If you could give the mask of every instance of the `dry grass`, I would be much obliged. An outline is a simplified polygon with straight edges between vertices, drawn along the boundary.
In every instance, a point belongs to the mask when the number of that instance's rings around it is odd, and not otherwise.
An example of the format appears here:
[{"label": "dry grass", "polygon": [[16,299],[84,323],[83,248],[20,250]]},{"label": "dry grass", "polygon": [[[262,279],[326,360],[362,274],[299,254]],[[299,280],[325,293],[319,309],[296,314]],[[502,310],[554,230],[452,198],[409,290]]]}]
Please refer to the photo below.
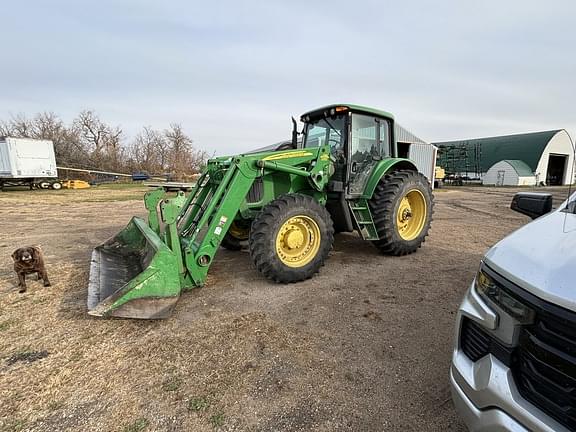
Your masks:
[{"label": "dry grass", "polygon": [[35,190],[31,191],[23,189],[8,189],[0,194],[0,201],[5,204],[12,204],[17,205],[29,202],[37,201],[47,204],[59,205],[63,206],[75,203],[90,202],[107,202],[137,200],[141,199],[145,192],[151,190],[151,188],[136,184],[128,184],[124,185],[105,185],[97,186],[82,190],[69,190],[63,189],[58,191],[50,190]]},{"label": "dry grass", "polygon": [[[279,328],[263,314],[250,314],[239,316],[220,316],[218,320],[200,317],[184,322],[176,318],[158,322],[89,319],[85,314],[84,303],[86,271],[65,265],[58,273],[57,283],[50,289],[41,288],[39,283],[32,282],[29,294],[22,296],[4,285],[0,301],[2,322],[11,324],[4,326],[0,339],[0,401],[0,430],[120,430],[129,431],[152,430],[211,430],[224,426],[226,417],[221,407],[234,405],[235,395],[226,390],[248,388],[243,383],[276,361],[266,353],[271,350],[277,355],[290,356],[305,349],[305,342],[291,335],[289,330]],[[33,353],[46,353],[35,358]]]},{"label": "dry grass", "polygon": [[[143,430],[147,427],[137,419],[146,418],[146,425],[154,425],[150,430],[168,430],[168,423],[178,422],[178,430],[200,430],[223,426],[225,417],[221,407],[233,405],[234,396],[226,390],[247,388],[244,382],[275,361],[265,354],[270,348],[274,353],[290,356],[304,349],[304,342],[293,337],[289,331],[280,329],[263,314],[221,317],[217,320],[200,318],[184,323],[174,318],[163,322],[107,321],[84,318],[83,292],[75,288],[83,285],[85,274],[72,274],[67,280],[67,294],[60,283],[49,291],[36,287],[33,294],[26,297],[10,292],[2,296],[3,317],[18,322],[3,332],[0,344],[2,363],[0,367],[0,417],[4,428],[18,421],[23,422],[32,430]],[[34,361],[12,361],[25,353],[39,353],[48,351],[48,356]],[[34,299],[50,297],[47,301],[33,305]],[[33,311],[31,318],[22,319],[29,311]]]},{"label": "dry grass", "polygon": [[[280,328],[263,313],[238,315],[224,314],[213,320],[208,312],[183,321],[181,316],[158,322],[90,319],[86,314],[85,302],[89,252],[94,245],[104,240],[108,234],[99,233],[100,239],[86,241],[86,234],[100,225],[109,225],[112,233],[127,220],[126,214],[143,213],[140,200],[114,204],[124,214],[119,217],[95,203],[101,200],[122,201],[136,194],[139,200],[146,189],[92,189],[83,191],[59,191],[10,192],[0,195],[2,218],[0,230],[11,234],[0,241],[0,386],[0,431],[106,430],[115,431],[164,430],[210,430],[235,426],[228,421],[223,406],[233,412],[243,409],[234,404],[237,391],[249,387],[243,383],[278,360],[278,355],[291,357],[295,351],[304,351],[305,341]],[[43,246],[53,287],[44,289],[37,281],[30,280],[28,294],[17,294],[9,256],[13,249],[27,243],[36,244],[38,239]],[[17,220],[5,217],[17,212]],[[210,289],[211,277],[205,290]]]},{"label": "dry grass", "polygon": [[[339,236],[330,260],[318,276],[304,283],[280,287],[266,282],[251,268],[246,253],[223,252],[214,263],[207,286],[182,296],[171,319],[163,321],[100,320],[87,317],[85,304],[90,252],[92,248],[123,227],[132,215],[146,214],[140,197],[146,189],[93,189],[82,191],[20,191],[0,194],[0,427],[0,431],[174,431],[419,430],[461,430],[450,403],[446,376],[451,348],[453,314],[478,265],[478,259],[488,246],[525,221],[508,210],[510,194],[503,196],[485,191],[439,193],[433,235],[417,255],[401,258],[384,258],[355,236]],[[37,281],[29,281],[29,292],[18,295],[10,255],[16,247],[39,243],[43,249],[53,287],[44,289]],[[487,213],[492,208],[498,217]]]}]

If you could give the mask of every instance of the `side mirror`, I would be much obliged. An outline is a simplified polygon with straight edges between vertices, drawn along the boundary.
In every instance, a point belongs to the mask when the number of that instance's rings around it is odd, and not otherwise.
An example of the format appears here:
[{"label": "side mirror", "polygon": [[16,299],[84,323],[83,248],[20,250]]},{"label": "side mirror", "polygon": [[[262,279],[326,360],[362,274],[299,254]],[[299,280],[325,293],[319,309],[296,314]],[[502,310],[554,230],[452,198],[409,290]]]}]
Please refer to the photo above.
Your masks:
[{"label": "side mirror", "polygon": [[551,211],[552,209],[552,195],[548,193],[519,192],[515,194],[511,204],[511,209],[535,219]]}]

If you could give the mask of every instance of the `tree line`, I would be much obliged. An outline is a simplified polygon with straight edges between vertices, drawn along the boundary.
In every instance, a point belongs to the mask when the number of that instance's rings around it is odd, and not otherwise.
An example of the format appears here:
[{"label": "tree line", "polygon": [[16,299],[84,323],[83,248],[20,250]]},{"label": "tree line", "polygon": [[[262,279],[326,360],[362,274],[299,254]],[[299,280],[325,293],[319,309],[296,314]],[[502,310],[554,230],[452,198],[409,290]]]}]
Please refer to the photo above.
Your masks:
[{"label": "tree line", "polygon": [[48,139],[53,141],[58,166],[127,173],[144,172],[155,175],[169,174],[175,178],[180,178],[199,172],[208,158],[207,152],[195,148],[189,135],[185,133],[181,125],[173,122],[164,131],[145,126],[135,137],[128,139],[120,126],[106,123],[93,111],[87,110],[81,112],[67,125],[57,114],[50,112],[39,113],[32,117],[21,114],[13,116],[7,120],[0,120],[0,136],[6,136],[20,138]]}]

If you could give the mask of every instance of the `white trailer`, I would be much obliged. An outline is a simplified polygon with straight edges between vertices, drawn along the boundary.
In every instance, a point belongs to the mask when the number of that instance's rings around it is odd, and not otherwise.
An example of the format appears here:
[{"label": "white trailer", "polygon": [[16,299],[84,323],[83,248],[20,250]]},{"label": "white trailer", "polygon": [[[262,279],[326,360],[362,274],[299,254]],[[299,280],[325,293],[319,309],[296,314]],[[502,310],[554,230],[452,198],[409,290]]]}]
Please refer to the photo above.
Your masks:
[{"label": "white trailer", "polygon": [[40,140],[25,138],[0,137],[0,190],[7,186],[17,186],[26,185],[33,189],[34,187],[60,189],[62,186],[57,177],[58,176],[53,143],[49,140]]}]

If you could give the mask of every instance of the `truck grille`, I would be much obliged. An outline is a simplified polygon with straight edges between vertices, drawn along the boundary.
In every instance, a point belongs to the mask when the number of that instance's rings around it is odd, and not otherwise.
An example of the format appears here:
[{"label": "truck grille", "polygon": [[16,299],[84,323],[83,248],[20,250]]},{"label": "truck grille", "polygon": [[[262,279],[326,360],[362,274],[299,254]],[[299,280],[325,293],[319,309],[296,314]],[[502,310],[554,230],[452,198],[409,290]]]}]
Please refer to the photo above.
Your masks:
[{"label": "truck grille", "polygon": [[491,333],[465,317],[462,324],[460,345],[463,351],[471,360],[476,361],[488,353],[492,354],[511,369],[516,385],[521,396],[571,431],[576,431],[576,313],[543,300],[528,292],[499,275],[485,265],[484,269],[502,289],[535,312],[533,323],[519,327],[518,343],[514,346],[507,346],[498,341]]},{"label": "truck grille", "polygon": [[475,362],[490,353],[491,338],[487,333],[480,329],[480,327],[472,321],[468,319],[464,319],[462,323],[460,343],[462,349],[466,356]]},{"label": "truck grille", "polygon": [[519,345],[516,351],[514,363],[512,369],[520,394],[526,399],[554,418],[560,423],[571,429],[576,431],[576,314],[572,315],[573,320],[567,319],[565,312],[563,317],[554,316],[538,308],[535,323],[521,330]]}]

